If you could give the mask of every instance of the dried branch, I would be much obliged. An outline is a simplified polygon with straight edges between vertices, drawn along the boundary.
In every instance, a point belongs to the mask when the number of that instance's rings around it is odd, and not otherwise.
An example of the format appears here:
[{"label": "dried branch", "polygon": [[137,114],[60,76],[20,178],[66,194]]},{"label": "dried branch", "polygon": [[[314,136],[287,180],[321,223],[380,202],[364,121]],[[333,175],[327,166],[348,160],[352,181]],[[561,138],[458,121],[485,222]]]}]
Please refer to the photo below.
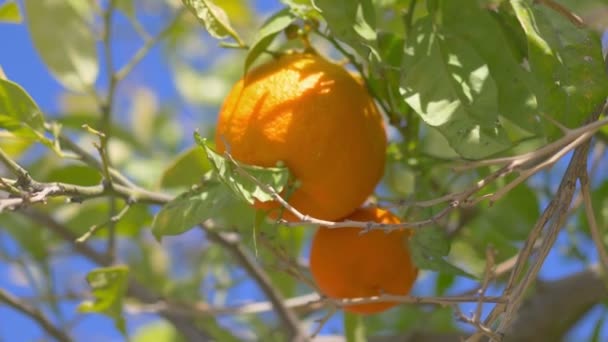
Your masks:
[{"label": "dried branch", "polygon": [[[484,322],[487,327],[501,316],[501,320],[496,331],[499,335],[508,330],[517,311],[521,305],[525,292],[535,279],[546,257],[551,249],[564,222],[568,215],[576,185],[576,181],[581,174],[586,171],[588,153],[591,142],[586,138],[576,149],[558,188],[557,192],[536,223],[525,242],[502,295],[509,299],[506,304],[499,304],[494,307]],[[598,124],[606,119],[594,122],[607,107],[604,103],[601,108],[596,110],[584,127],[602,127]],[[524,269],[530,258],[533,247],[544,232],[538,253],[527,271],[523,273]],[[478,333],[471,336],[467,341],[478,341],[480,337]],[[592,132],[596,128],[584,130],[581,136]],[[576,139],[568,142],[569,146]],[[580,131],[580,128],[572,131]]]},{"label": "dried branch", "polygon": [[585,27],[585,23],[583,19],[579,16],[567,8],[557,2],[553,0],[535,0],[535,2],[542,4],[555,11],[564,17],[579,28]]},{"label": "dried branch", "polygon": [[483,166],[500,165],[517,162],[513,167],[517,167],[529,162],[554,153],[578,138],[582,135],[589,133],[592,135],[598,131],[602,127],[608,124],[608,118],[604,118],[604,119],[592,122],[575,129],[571,129],[564,136],[557,140],[534,151],[517,156],[480,160],[453,167],[454,171],[462,171],[480,167]]},{"label": "dried branch", "polygon": [[[509,299],[505,312],[497,329],[497,333],[504,333],[512,322],[513,317],[521,304],[526,290],[535,279],[555,241],[559,232],[565,221],[574,193],[576,186],[576,179],[582,174],[587,172],[587,159],[590,146],[590,140],[586,140],[583,144],[576,148],[568,167],[555,195],[546,211],[555,211],[546,219],[551,219],[551,223],[548,226],[538,254],[530,268],[526,273]],[[597,112],[590,120],[596,120],[603,109]],[[525,261],[522,254],[522,258],[517,261],[523,265]],[[538,227],[539,234],[542,230],[544,224],[540,224]],[[522,268],[517,266],[513,271],[516,277],[515,270]],[[528,241],[536,241],[529,238]]]},{"label": "dried branch", "polygon": [[601,267],[603,268],[604,274],[608,276],[608,253],[605,245],[603,241],[603,234],[602,234],[595,218],[595,212],[594,212],[592,200],[590,192],[590,186],[587,172],[585,169],[584,173],[579,176],[579,178],[586,216],[592,239],[596,247],[600,262]]},{"label": "dried branch", "polygon": [[[475,327],[478,333],[486,336],[492,339],[496,339],[497,335],[482,321],[482,312],[483,304],[489,302],[487,297],[485,295],[491,279],[495,278],[495,252],[493,248],[489,247],[486,250],[486,262],[483,279],[477,292],[478,299],[475,311],[469,316],[464,314],[457,305],[454,305],[455,314],[458,319]],[[502,303],[506,302],[504,296],[498,297]]]}]

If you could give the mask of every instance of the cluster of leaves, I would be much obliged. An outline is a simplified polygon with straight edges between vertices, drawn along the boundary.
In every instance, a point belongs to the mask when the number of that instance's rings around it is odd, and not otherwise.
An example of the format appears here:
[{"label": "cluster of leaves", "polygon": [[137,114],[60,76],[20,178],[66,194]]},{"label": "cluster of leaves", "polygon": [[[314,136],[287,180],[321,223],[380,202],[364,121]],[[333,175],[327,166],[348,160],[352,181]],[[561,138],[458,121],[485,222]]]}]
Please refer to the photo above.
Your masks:
[{"label": "cluster of leaves", "polygon": [[[556,139],[562,133],[555,122],[566,127],[578,127],[608,96],[608,85],[599,37],[594,30],[576,25],[571,19],[539,2],[520,0],[381,0],[282,0],[284,6],[253,31],[253,20],[242,14],[252,12],[240,1],[182,0],[183,5],[191,14],[173,23],[164,35],[173,79],[182,98],[201,109],[217,105],[229,83],[271,53],[311,45],[326,54],[346,56],[363,75],[372,94],[385,111],[397,133],[391,145],[380,199],[426,199],[456,191],[494,170],[489,168],[456,175],[442,165],[447,159],[477,159],[529,151]],[[195,133],[196,145],[179,152],[190,132],[183,132],[173,106],[160,107],[152,90],[140,87],[129,102],[131,109],[118,109],[128,120],[116,119],[104,128],[99,115],[100,62],[97,9],[88,1],[54,1],[24,0],[26,23],[37,51],[53,77],[68,91],[60,115],[47,115],[19,84],[0,76],[0,148],[24,162],[35,180],[97,186],[103,178],[103,170],[70,161],[71,151],[61,143],[63,137],[75,137],[82,147],[95,139],[82,125],[113,132],[108,150],[114,168],[122,170],[140,186],[177,195],[157,212],[150,204],[89,199],[80,205],[54,201],[33,209],[33,214],[0,213],[1,229],[11,236],[43,272],[44,292],[55,292],[51,261],[64,242],[43,228],[51,222],[61,225],[77,238],[105,220],[116,204],[128,209],[116,224],[116,233],[129,243],[130,251],[123,256],[129,266],[96,268],[87,277],[95,301],[82,303],[79,310],[112,316],[119,330],[125,331],[122,303],[131,277],[157,293],[176,302],[213,301],[221,305],[231,289],[240,284],[238,266],[218,244],[198,242],[185,251],[170,247],[181,235],[208,219],[221,229],[238,231],[248,248],[256,250],[260,263],[275,265],[273,253],[255,245],[256,229],[269,230],[250,207],[254,200],[267,201],[273,197],[260,183],[280,192],[288,185],[289,175],[287,168],[266,169],[240,164],[214,152],[211,144]],[[540,204],[550,195],[551,179],[539,179],[538,184],[522,184],[493,206],[460,210],[448,217],[447,226],[459,227],[449,242],[442,226],[423,229],[412,242],[414,257],[421,268],[441,271],[433,284],[437,295],[449,293],[460,276],[481,275],[487,245],[495,246],[498,262],[512,257],[539,215]],[[344,321],[348,339],[357,340],[365,334],[405,330],[420,324],[434,331],[453,331],[455,327],[450,310],[403,306],[382,316],[364,318],[346,315]],[[233,54],[210,62],[217,63],[203,74],[192,66],[198,57],[177,53],[201,38],[197,30],[200,25]],[[295,258],[300,256],[311,230],[271,226],[276,243]],[[268,269],[273,284],[285,298],[301,294],[307,289],[280,270]],[[608,188],[604,179],[593,196],[599,222],[605,222]],[[19,22],[23,19],[15,2],[0,4],[0,22]],[[258,336],[273,336],[273,330],[260,316],[243,319]],[[139,22],[133,1],[116,1],[116,10],[129,22]],[[212,318],[202,318],[200,324],[219,337],[232,336]],[[408,218],[429,217],[436,209],[414,211],[404,208],[401,213]],[[171,335],[169,327],[151,326],[144,336]],[[145,237],[148,225],[157,239],[164,237],[164,248]],[[93,239],[103,240],[110,234],[101,229]],[[46,147],[45,152],[30,148],[38,143]],[[204,58],[214,58],[215,49]],[[57,310],[57,301],[48,304]],[[242,39],[244,32],[255,33]],[[574,0],[567,5],[581,6]]]}]

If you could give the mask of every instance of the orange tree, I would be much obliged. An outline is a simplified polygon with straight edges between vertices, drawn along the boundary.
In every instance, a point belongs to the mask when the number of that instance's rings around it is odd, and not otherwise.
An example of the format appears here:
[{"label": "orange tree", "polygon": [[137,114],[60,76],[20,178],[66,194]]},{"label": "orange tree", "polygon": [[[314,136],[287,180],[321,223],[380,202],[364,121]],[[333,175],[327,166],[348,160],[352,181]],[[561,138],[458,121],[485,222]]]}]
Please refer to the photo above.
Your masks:
[{"label": "orange tree", "polygon": [[[608,9],[605,1],[545,0],[294,0],[247,2],[240,0],[93,1],[10,0],[0,3],[0,31],[15,24],[27,29],[30,39],[2,41],[0,84],[0,243],[0,336],[13,340],[33,339],[42,335],[61,341],[82,340],[99,335],[114,339],[178,341],[302,340],[331,335],[348,340],[547,341],[564,339],[605,340],[607,242],[608,170],[605,147],[608,136],[606,64],[600,37]],[[4,57],[28,43],[49,72],[34,79],[13,79],[20,63],[3,63]],[[285,56],[306,53],[327,62],[320,70],[283,63]],[[37,89],[36,80],[53,77],[54,105],[39,105],[52,89]],[[252,75],[278,67],[277,76],[258,88]],[[359,215],[358,205],[383,207],[372,215]],[[383,116],[386,138],[377,132],[378,112]],[[18,316],[30,319],[24,326],[5,324]]]}]

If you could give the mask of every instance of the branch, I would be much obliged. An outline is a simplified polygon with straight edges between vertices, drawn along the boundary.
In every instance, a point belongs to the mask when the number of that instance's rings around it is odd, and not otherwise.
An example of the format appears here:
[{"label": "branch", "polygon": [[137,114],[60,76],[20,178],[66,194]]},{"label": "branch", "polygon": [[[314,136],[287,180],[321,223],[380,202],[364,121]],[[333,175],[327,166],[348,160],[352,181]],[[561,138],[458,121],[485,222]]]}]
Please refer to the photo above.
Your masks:
[{"label": "branch", "polygon": [[596,221],[590,191],[589,177],[586,170],[579,177],[584,205],[586,215],[591,235],[599,257],[601,267],[603,268],[604,274],[608,276],[608,252],[606,251],[606,247],[603,241],[603,235]]},{"label": "branch", "polygon": [[[317,292],[307,294],[282,300],[283,305],[288,308],[302,313],[306,313],[323,308],[325,306],[330,305],[334,307],[343,307],[370,303],[393,302],[404,304],[447,306],[463,303],[471,303],[478,302],[482,299],[484,303],[504,303],[505,299],[498,296],[485,296],[482,298],[475,295],[469,295],[438,297],[427,296],[423,297],[415,296],[385,295],[347,299],[332,299],[325,297],[321,297]],[[263,301],[243,304],[235,306],[221,307],[215,307],[203,302],[194,303],[191,305],[186,305],[161,301],[155,303],[144,305],[131,304],[129,307],[130,312],[135,313],[156,313],[161,310],[165,310],[185,316],[194,315],[212,316],[227,315],[237,316],[242,315],[258,314],[268,312],[275,310],[273,302],[267,301]]]},{"label": "branch", "polygon": [[16,162],[12,160],[10,156],[0,147],[0,160],[8,169],[11,172],[18,178],[16,183],[21,186],[28,186],[31,179],[29,172],[22,167]]},{"label": "branch", "polygon": [[[76,242],[77,236],[69,229],[46,213],[34,210],[29,210],[26,212],[18,212],[21,214],[48,229],[66,242],[78,253],[98,265],[103,266],[110,266],[112,261],[107,255],[100,253],[86,244]],[[212,339],[206,333],[198,328],[194,317],[183,317],[167,310],[160,310],[158,313],[174,325],[179,332],[189,341],[207,341]],[[144,303],[154,303],[165,300],[161,296],[157,296],[130,276],[127,294],[135,298]]]},{"label": "branch", "polygon": [[[509,300],[507,304],[497,304],[485,320],[486,327],[491,324],[502,315],[501,320],[496,332],[503,335],[508,329],[520,306],[526,291],[536,277],[555,241],[560,230],[568,215],[576,185],[576,181],[581,174],[586,171],[586,163],[590,144],[588,139],[575,149],[573,156],[561,181],[556,194],[544,211],[527,238],[503,293]],[[531,255],[532,249],[540,235],[545,231],[538,254],[527,272],[521,276]],[[601,108],[595,111],[587,121],[592,123],[582,127],[597,127],[601,121],[594,122],[607,107],[604,103]],[[468,341],[477,341],[481,335],[475,333]]]},{"label": "branch", "polygon": [[[79,160],[86,164],[92,168],[97,170],[103,172],[104,167],[101,161],[97,160],[96,158],[70,139],[63,135],[59,135],[58,138],[60,144],[64,146],[71,151],[75,153]],[[133,183],[125,176],[115,169],[109,166],[109,171],[110,175],[115,182],[133,188],[143,190]]]},{"label": "branch", "polygon": [[[57,340],[63,342],[68,342],[72,340],[66,333],[51,323],[44,315],[41,311],[21,301],[7,292],[0,288],[0,301],[31,318],[39,324],[46,332]],[[6,324],[10,323],[5,320]]]},{"label": "branch", "polygon": [[[135,189],[120,185],[114,185],[111,189],[103,185],[91,186],[82,186],[58,182],[50,183],[46,183],[38,182],[32,179],[30,183],[31,190],[20,197],[4,198],[0,200],[0,212],[4,209],[9,209],[14,210],[24,205],[45,202],[50,198],[57,197],[68,197],[74,202],[79,202],[84,200],[106,196],[110,194],[117,195],[128,202],[141,202],[161,205],[170,201],[172,197],[166,194],[162,193],[153,192],[141,189]],[[20,182],[17,180],[2,178],[2,182],[0,182],[0,190],[4,189],[1,183],[5,183],[10,186],[17,186]]]},{"label": "branch", "polygon": [[[543,238],[539,253],[534,263],[524,276],[510,301],[507,305],[505,314],[496,332],[503,333],[508,329],[512,316],[518,309],[525,292],[529,286],[536,277],[555,241],[566,219],[576,186],[576,180],[581,174],[586,173],[587,161],[590,144],[590,140],[586,140],[583,144],[576,148],[565,174],[558,188],[557,192],[546,211],[554,211],[554,214],[548,215],[547,219],[551,219],[551,224],[547,227],[547,232]],[[603,108],[593,115],[589,120],[596,120]],[[544,223],[537,226],[539,234],[544,227]],[[517,276],[516,271],[521,268],[516,266],[512,275]],[[526,261],[521,254],[522,259],[518,260],[523,265]],[[527,242],[535,242],[530,237]]]},{"label": "branch", "polygon": [[124,66],[113,75],[114,79],[118,82],[124,79],[133,69],[148,53],[156,44],[166,36],[173,27],[179,20],[181,16],[185,11],[185,7],[181,7],[174,16],[169,22],[156,36],[150,37],[146,34],[142,36],[144,40],[144,45],[140,47],[140,48],[125,66]]},{"label": "branch", "polygon": [[[598,267],[594,267],[557,280],[539,284],[518,312],[508,333],[504,335],[502,342],[533,341],[559,341],[567,331],[595,305],[605,299],[608,295],[608,290]],[[411,331],[402,335],[396,336],[376,336],[369,338],[369,342],[387,342],[391,341],[410,342],[461,342],[466,335],[462,332],[440,333],[425,331]]]},{"label": "branch", "polygon": [[537,287],[536,293],[529,298],[515,315],[512,325],[505,333],[505,342],[512,341],[556,341],[561,340],[566,332],[596,304],[608,296],[608,289],[603,279],[603,275],[598,266],[586,270],[552,282],[540,282]]},{"label": "branch", "polygon": [[239,243],[238,240],[217,232],[203,225],[200,226],[206,233],[209,238],[221,245],[233,255],[260,287],[272,303],[279,316],[287,328],[290,340],[298,341],[307,339],[305,332],[302,329],[301,324],[298,318],[285,304],[282,296],[272,284],[271,280],[267,274]]},{"label": "branch", "polygon": [[581,28],[585,27],[585,23],[582,18],[567,8],[553,0],[534,0],[538,3],[540,3],[555,11],[564,17],[572,23],[578,27]]}]

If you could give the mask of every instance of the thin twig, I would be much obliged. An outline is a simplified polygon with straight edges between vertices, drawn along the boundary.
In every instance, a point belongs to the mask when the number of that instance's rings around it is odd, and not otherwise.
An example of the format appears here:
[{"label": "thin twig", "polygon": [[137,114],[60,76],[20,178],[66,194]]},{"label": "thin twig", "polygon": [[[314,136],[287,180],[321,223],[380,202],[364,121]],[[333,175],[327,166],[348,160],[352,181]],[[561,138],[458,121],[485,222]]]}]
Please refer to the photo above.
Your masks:
[{"label": "thin twig", "polygon": [[302,329],[301,324],[295,313],[285,306],[282,296],[273,285],[268,275],[240,244],[238,240],[221,233],[215,231],[203,225],[200,226],[206,233],[208,237],[217,242],[229,251],[239,262],[256,282],[272,303],[279,316],[284,323],[287,329],[291,340],[299,340],[306,339],[306,335]]},{"label": "thin twig", "polygon": [[0,288],[0,301],[31,318],[35,321],[50,335],[57,340],[63,342],[68,342],[72,340],[65,332],[57,327],[50,321],[45,316],[41,311],[20,300],[9,293]]},{"label": "thin twig", "polygon": [[553,0],[534,0],[538,3],[542,4],[555,11],[567,19],[576,26],[580,28],[585,27],[585,23],[583,19],[579,16],[567,8]]},{"label": "thin twig", "polygon": [[[106,255],[95,250],[85,243],[76,243],[77,236],[70,229],[46,213],[35,210],[29,210],[26,212],[19,212],[26,218],[39,223],[44,227],[52,232],[72,247],[76,252],[85,257],[94,263],[103,266],[108,266],[112,264],[112,260]],[[208,341],[212,339],[203,331],[198,328],[192,317],[184,317],[173,313],[167,310],[159,310],[157,313],[172,323],[181,334],[189,341]],[[144,303],[154,303],[164,298],[152,292],[134,279],[130,277],[129,282],[128,295],[132,296]]]},{"label": "thin twig", "polygon": [[[64,135],[59,135],[58,138],[60,143],[68,149],[73,152],[78,156],[79,160],[83,162],[93,168],[101,172],[102,172],[103,167],[102,163],[98,160],[96,158],[70,139]],[[115,182],[129,187],[143,190],[114,168],[109,167],[109,171],[112,178]]]},{"label": "thin twig", "polygon": [[278,261],[282,261],[283,265],[280,266],[280,270],[288,274],[294,278],[314,289],[318,291],[318,289],[314,281],[303,273],[303,267],[295,260],[282,248],[278,247],[261,231],[256,237],[260,244],[262,246],[268,250]]},{"label": "thin twig", "polygon": [[592,122],[575,129],[571,129],[568,133],[559,139],[534,151],[516,156],[482,160],[471,162],[461,165],[454,166],[453,169],[458,172],[483,166],[499,165],[516,162],[520,166],[531,161],[553,153],[575,140],[585,133],[595,133],[602,127],[608,124],[608,118],[604,118],[604,119]]},{"label": "thin twig", "polygon": [[75,241],[79,243],[84,243],[100,229],[106,226],[112,222],[116,223],[126,214],[131,207],[132,203],[128,200],[126,204],[117,214],[113,216],[107,221],[103,223],[94,225],[89,228],[85,233]]},{"label": "thin twig", "polygon": [[590,132],[586,132],[581,135],[558,151],[553,155],[544,161],[532,167],[521,172],[519,176],[508,184],[503,187],[489,198],[491,203],[493,203],[497,201],[518,185],[522,183],[538,172],[554,165],[554,164],[571,150],[589,139],[594,134]]},{"label": "thin twig", "polygon": [[152,37],[147,36],[143,36],[144,40],[144,44],[135,54],[129,61],[128,63],[115,73],[113,77],[117,82],[123,80],[133,69],[149,52],[155,45],[167,35],[174,26],[180,19],[185,10],[186,9],[182,7],[173,17],[170,21],[156,36]]},{"label": "thin twig", "polygon": [[458,303],[476,302],[493,303],[506,303],[506,299],[501,296],[487,296],[481,297],[476,295],[466,296],[424,297],[383,294],[378,296],[344,299],[325,299],[338,307],[374,303],[378,303],[393,302],[405,304],[429,304],[443,306],[447,306]]},{"label": "thin twig", "polygon": [[316,338],[319,333],[320,333],[322,329],[329,320],[335,313],[338,309],[334,306],[331,306],[323,317],[315,321],[317,324],[317,326],[313,332],[312,331],[311,337],[312,339]]},{"label": "thin twig", "polygon": [[579,176],[579,180],[584,204],[585,211],[592,239],[596,247],[604,275],[608,277],[608,252],[606,251],[606,247],[603,241],[603,235],[596,221],[590,190],[590,186],[587,172],[585,171],[583,174]]},{"label": "thin twig", "polygon": [[29,186],[31,179],[29,172],[22,167],[16,162],[0,147],[0,160],[9,170],[11,172],[18,178],[17,183],[21,186]]}]

